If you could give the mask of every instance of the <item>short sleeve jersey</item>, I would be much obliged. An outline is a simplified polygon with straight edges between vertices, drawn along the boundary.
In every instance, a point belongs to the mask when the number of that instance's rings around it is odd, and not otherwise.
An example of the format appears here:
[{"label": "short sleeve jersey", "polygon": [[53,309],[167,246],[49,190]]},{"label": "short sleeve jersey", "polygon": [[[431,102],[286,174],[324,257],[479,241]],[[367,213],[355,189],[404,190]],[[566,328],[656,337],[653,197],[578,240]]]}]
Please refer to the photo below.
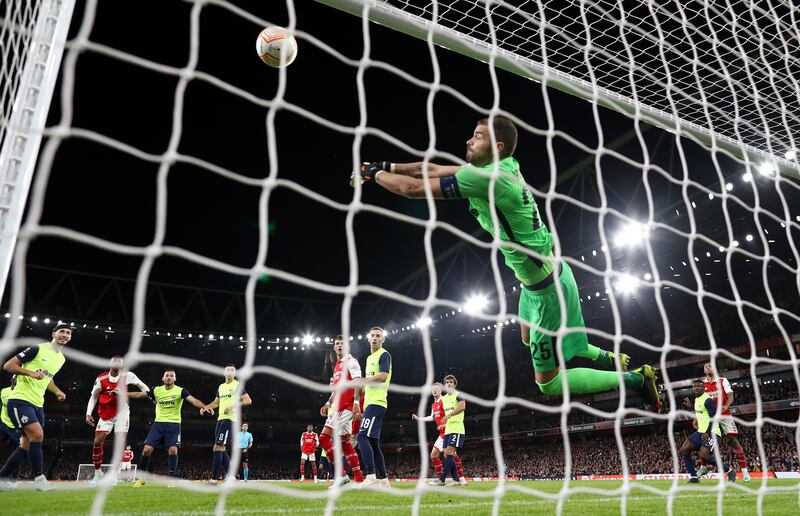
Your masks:
[{"label": "short sleeve jersey", "polygon": [[153,394],[156,402],[155,415],[155,422],[181,423],[181,411],[183,400],[191,394],[185,389],[174,385],[169,389],[163,386],[158,386],[153,389]]},{"label": "short sleeve jersey", "polygon": [[311,454],[315,453],[316,448],[318,445],[318,435],[314,432],[304,432],[301,437],[301,452],[305,454]]},{"label": "short sleeve jersey", "polygon": [[45,376],[41,379],[37,379],[24,375],[18,375],[16,385],[8,399],[27,401],[36,407],[43,407],[45,393],[49,384],[65,362],[64,354],[55,349],[50,342],[44,342],[36,346],[30,347],[16,355],[21,362],[23,368],[33,371],[43,371]]},{"label": "short sleeve jersey", "polygon": [[[348,382],[362,376],[361,369],[357,359],[348,354],[348,355],[337,361],[334,368],[333,381],[334,386],[341,382]],[[337,403],[336,411],[348,410],[352,411],[354,400],[354,388],[350,388],[340,391],[339,395],[334,397]]]},{"label": "short sleeve jersey", "polygon": [[2,409],[0,413],[0,421],[5,425],[10,428],[14,428],[14,425],[10,418],[8,414],[7,406],[10,395],[12,391],[12,387],[7,387],[0,390],[0,399],[2,402]]},{"label": "short sleeve jersey", "polygon": [[[698,431],[704,433],[708,431],[712,416],[710,412],[710,407],[716,410],[716,405],[715,403],[708,393],[704,393],[695,399],[694,410],[695,408],[695,415],[698,422]],[[719,424],[715,424],[712,430],[716,435],[721,435],[721,430]]]},{"label": "short sleeve jersey", "polygon": [[[504,241],[514,243],[536,252],[545,257],[552,256],[553,242],[552,235],[541,219],[537,205],[531,192],[527,188],[518,163],[513,157],[506,157],[497,163],[498,173],[494,188],[494,197],[499,231],[498,238]],[[483,229],[495,236],[490,203],[490,189],[495,163],[479,168],[468,165],[461,167],[455,176],[460,197],[468,198],[470,213],[474,215]],[[506,264],[515,274],[518,280],[527,285],[533,285],[545,279],[553,270],[553,262],[547,259],[542,260],[517,249],[503,246],[500,249],[504,256]]]},{"label": "short sleeve jersey", "polygon": [[365,385],[364,404],[365,409],[371,405],[376,405],[388,408],[388,385],[390,384],[392,373],[392,364],[391,355],[382,347],[367,357],[365,371],[367,379],[381,372],[385,372],[389,374],[382,384],[369,383]]},{"label": "short sleeve jersey", "polygon": [[218,420],[235,420],[236,415],[234,410],[227,414],[225,412],[226,409],[235,405],[237,398],[246,393],[243,389],[240,395],[237,391],[239,384],[239,380],[231,380],[233,381],[220,384],[217,393],[217,398],[219,399],[218,416]]},{"label": "short sleeve jersey", "polygon": [[[711,382],[706,381],[704,384],[706,391],[715,402],[719,408],[722,408],[727,402],[729,395],[733,393],[733,391],[729,381],[725,377],[720,377]],[[720,415],[731,416],[730,406],[726,411],[721,413]]]},{"label": "short sleeve jersey", "polygon": [[253,437],[250,432],[240,431],[238,438],[238,444],[241,449],[245,449],[250,447],[250,446],[253,441]]},{"label": "short sleeve jersey", "polygon": [[[464,412],[462,412],[448,419],[445,429],[445,434],[465,434],[464,416]],[[457,390],[443,395],[442,400],[444,415],[446,415],[456,409],[459,403]]]},{"label": "short sleeve jersey", "polygon": [[[438,428],[442,423],[443,418],[445,414],[444,412],[442,399],[441,398],[438,400],[433,402],[431,406],[431,413],[433,417],[435,424]],[[443,426],[440,430],[440,437],[444,437],[445,433],[445,429]]]}]

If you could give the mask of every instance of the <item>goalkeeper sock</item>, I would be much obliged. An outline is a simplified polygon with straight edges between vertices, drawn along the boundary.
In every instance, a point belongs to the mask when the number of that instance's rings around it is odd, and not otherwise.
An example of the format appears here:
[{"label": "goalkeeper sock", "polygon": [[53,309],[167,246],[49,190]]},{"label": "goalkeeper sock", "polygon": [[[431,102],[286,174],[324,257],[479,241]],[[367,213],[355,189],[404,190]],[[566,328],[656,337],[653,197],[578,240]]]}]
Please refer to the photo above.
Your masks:
[{"label": "goalkeeper sock", "polygon": [[31,465],[33,478],[43,475],[43,461],[42,442],[30,442],[29,446],[28,455]]},{"label": "goalkeeper sock", "polygon": [[458,455],[454,455],[454,459],[456,466],[458,474],[459,479],[464,478],[464,472],[462,463],[460,458]]},{"label": "goalkeeper sock", "polygon": [[[561,375],[566,373],[569,390],[573,394],[583,394],[607,391],[618,388],[618,373],[614,371],[603,371],[586,368],[575,368],[562,371],[550,381],[544,384],[536,382],[543,394],[558,395],[563,394],[561,382]],[[625,387],[631,389],[640,389],[644,382],[644,378],[640,373],[624,372],[623,379]]]},{"label": "goalkeeper sock", "polygon": [[[375,456],[370,442],[370,438],[363,434],[359,434],[358,437],[359,449],[361,453],[361,458],[364,465],[363,470],[363,475],[370,475],[375,473]],[[329,454],[329,461],[332,456]]]},{"label": "goalkeeper sock", "polygon": [[432,463],[434,468],[436,472],[437,477],[442,477],[443,473],[443,467],[441,459],[437,457],[437,458],[432,459]]},{"label": "goalkeeper sock", "polygon": [[0,471],[0,478],[6,479],[18,476],[20,467],[28,457],[28,452],[21,447],[18,447],[9,457]]},{"label": "goalkeeper sock", "polygon": [[92,449],[92,458],[95,471],[96,470],[100,470],[101,468],[103,456],[103,444],[94,443]]},{"label": "goalkeeper sock", "polygon": [[697,477],[697,472],[695,468],[695,465],[690,453],[686,453],[684,456],[684,460],[687,471],[690,475],[693,478]]},{"label": "goalkeeper sock", "polygon": [[246,467],[244,468],[243,469],[243,478],[246,482],[248,479],[249,473],[249,469]]},{"label": "goalkeeper sock", "polygon": [[168,476],[175,477],[177,473],[178,461],[178,454],[171,455],[171,453],[168,457]]}]

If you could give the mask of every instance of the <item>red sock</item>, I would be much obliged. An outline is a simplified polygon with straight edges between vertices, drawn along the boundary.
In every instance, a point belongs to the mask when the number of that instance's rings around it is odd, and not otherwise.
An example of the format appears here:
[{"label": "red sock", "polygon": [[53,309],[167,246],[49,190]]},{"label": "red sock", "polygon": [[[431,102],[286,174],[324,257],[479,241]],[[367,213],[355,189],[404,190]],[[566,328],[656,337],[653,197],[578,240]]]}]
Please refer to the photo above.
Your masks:
[{"label": "red sock", "polygon": [[317,475],[317,469],[316,462],[314,461],[311,462],[313,475],[316,479]]},{"label": "red sock", "polygon": [[350,441],[350,437],[349,435],[342,438],[342,445],[343,453],[353,472],[354,480],[357,482],[363,482],[363,476],[361,470],[358,455]]},{"label": "red sock", "polygon": [[300,476],[303,477],[304,477],[305,471],[305,463],[302,461],[301,460],[300,467]]},{"label": "red sock", "polygon": [[747,467],[746,459],[745,454],[743,448],[739,448],[735,450],[735,454],[741,469],[746,469]]},{"label": "red sock", "polygon": [[335,454],[334,456],[332,437],[324,433],[319,436],[319,442],[321,447],[325,450],[327,457],[330,462],[332,467],[331,469],[334,471],[336,470],[335,465]]},{"label": "red sock", "polygon": [[701,458],[700,461],[700,465],[704,467],[706,466],[706,462],[704,458]]},{"label": "red sock", "polygon": [[443,466],[440,458],[438,457],[432,459],[432,463],[436,472],[437,476],[437,477],[441,477],[443,472]]},{"label": "red sock", "polygon": [[100,470],[101,468],[103,456],[103,444],[93,444],[92,451],[92,458],[95,470]]},{"label": "red sock", "polygon": [[464,472],[461,460],[459,456],[455,454],[454,458],[457,468],[459,478],[464,478]]}]

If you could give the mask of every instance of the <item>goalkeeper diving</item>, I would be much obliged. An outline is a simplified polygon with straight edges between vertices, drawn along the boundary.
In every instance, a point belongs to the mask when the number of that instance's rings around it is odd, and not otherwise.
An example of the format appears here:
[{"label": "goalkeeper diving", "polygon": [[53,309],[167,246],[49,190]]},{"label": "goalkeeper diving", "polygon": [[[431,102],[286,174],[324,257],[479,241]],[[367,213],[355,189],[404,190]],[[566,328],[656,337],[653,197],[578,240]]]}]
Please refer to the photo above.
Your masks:
[{"label": "goalkeeper diving", "polygon": [[[510,119],[496,116],[492,118],[495,143],[493,148],[488,119],[480,120],[466,144],[466,164],[462,166],[427,164],[428,180],[424,179],[422,162],[406,163],[376,162],[364,163],[356,174],[362,182],[375,183],[396,194],[410,198],[425,198],[427,186],[435,199],[468,199],[470,211],[484,230],[506,243],[513,245],[500,245],[506,264],[522,284],[518,310],[523,343],[530,349],[537,386],[546,395],[562,395],[562,374],[566,377],[569,390],[572,394],[585,394],[611,390],[619,387],[619,376],[614,365],[617,359],[623,372],[622,381],[626,388],[636,391],[656,411],[662,407],[656,383],[656,371],[651,365],[645,365],[628,372],[629,356],[621,353],[618,357],[589,343],[585,332],[578,290],[571,268],[567,262],[554,260],[552,235],[541,219],[537,205],[522,176],[519,163],[513,156],[517,141],[517,129]],[[572,368],[561,371],[558,364],[559,352],[566,363],[574,357],[582,357],[593,361],[596,368]],[[573,330],[558,339],[552,336],[561,326],[561,303],[555,285],[557,279],[560,283],[566,315],[566,327]],[[494,203],[499,230],[495,236],[490,203],[490,189],[494,180]],[[496,180],[491,179],[495,167],[498,172]],[[514,245],[534,252],[526,252]]]}]

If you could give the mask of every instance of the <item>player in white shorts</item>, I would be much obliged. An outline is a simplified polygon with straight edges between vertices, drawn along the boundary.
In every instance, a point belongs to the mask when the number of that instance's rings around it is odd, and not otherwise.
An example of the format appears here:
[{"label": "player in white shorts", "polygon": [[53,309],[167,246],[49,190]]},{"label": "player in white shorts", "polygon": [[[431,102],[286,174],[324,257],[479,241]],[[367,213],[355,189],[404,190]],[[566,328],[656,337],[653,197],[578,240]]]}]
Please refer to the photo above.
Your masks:
[{"label": "player in white shorts", "polygon": [[[109,371],[103,372],[96,378],[86,410],[86,423],[95,427],[95,436],[92,451],[92,460],[94,465],[95,473],[90,485],[95,486],[103,475],[101,468],[103,457],[103,443],[113,428],[117,437],[124,442],[128,433],[130,421],[127,398],[143,398],[148,396],[150,389],[134,373],[129,371],[125,373],[125,380],[121,382],[122,374],[123,360],[121,356],[115,356],[111,358]],[[136,385],[141,392],[134,392],[128,391],[128,385]],[[96,405],[97,407],[98,420],[95,424],[93,414]]]},{"label": "player in white shorts", "polygon": [[[738,429],[731,413],[730,408],[734,400],[734,393],[730,383],[726,378],[716,376],[711,362],[704,364],[705,379],[704,384],[706,392],[716,402],[720,415],[719,426],[724,437],[730,444],[734,450],[739,465],[742,472],[743,482],[750,482],[750,477],[747,466],[746,457],[742,446],[738,439]],[[705,465],[705,461],[701,459],[701,467],[697,476],[702,476],[708,471]]]}]

